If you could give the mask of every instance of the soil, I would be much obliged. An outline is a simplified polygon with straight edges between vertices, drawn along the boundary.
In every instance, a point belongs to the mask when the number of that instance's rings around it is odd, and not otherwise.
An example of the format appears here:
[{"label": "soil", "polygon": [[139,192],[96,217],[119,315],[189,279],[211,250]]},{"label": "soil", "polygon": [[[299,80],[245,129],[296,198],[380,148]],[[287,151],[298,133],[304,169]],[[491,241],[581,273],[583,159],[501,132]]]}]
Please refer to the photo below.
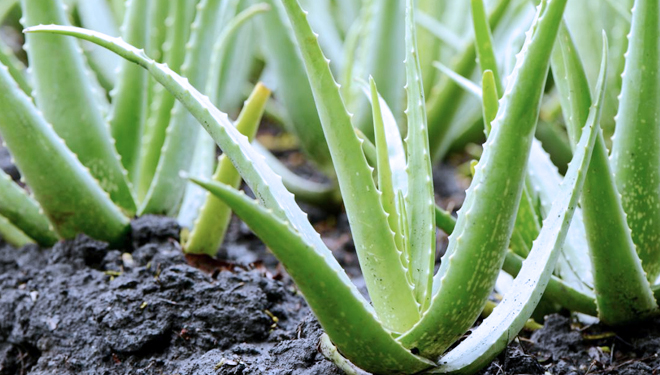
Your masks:
[{"label": "soil", "polygon": [[[35,245],[16,250],[0,241],[0,375],[19,374],[150,374],[186,375],[209,374],[329,375],[342,373],[316,350],[321,328],[291,281],[276,260],[243,223],[234,219],[220,253],[221,262],[202,257],[184,257],[178,244],[179,226],[171,219],[146,215],[132,223],[132,243],[129,248],[118,250],[84,236],[58,243],[51,249],[40,249]],[[585,375],[590,374],[660,374],[660,319],[642,326],[614,332],[599,325],[583,327],[560,315],[546,317],[544,328],[534,332],[523,332],[481,375],[529,374]],[[345,214],[333,214],[305,205],[315,227],[358,286],[364,289]],[[458,208],[462,202],[464,183],[456,179],[454,167],[440,166],[434,173],[439,202],[445,207]],[[438,258],[443,253],[446,236],[439,237]]]}]

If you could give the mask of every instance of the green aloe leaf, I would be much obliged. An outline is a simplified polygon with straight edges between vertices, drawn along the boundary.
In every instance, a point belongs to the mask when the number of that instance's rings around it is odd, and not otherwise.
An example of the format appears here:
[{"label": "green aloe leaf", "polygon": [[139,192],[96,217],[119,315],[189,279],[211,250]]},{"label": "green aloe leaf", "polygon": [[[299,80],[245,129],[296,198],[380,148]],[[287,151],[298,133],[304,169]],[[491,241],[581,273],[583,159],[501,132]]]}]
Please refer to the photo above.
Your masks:
[{"label": "green aloe leaf", "polygon": [[394,236],[390,228],[372,177],[372,172],[361,149],[359,140],[355,134],[350,116],[345,107],[336,82],[315,36],[308,23],[304,12],[296,0],[283,0],[282,4],[286,10],[298,41],[319,113],[326,140],[329,146],[352,231],[354,241],[367,287],[374,306],[385,326],[399,332],[405,331],[420,317],[411,288],[406,279],[406,271],[401,264],[399,251],[396,247]]},{"label": "green aloe leaf", "polygon": [[[163,145],[165,141],[167,128],[169,124],[175,99],[166,89],[159,85],[153,88],[149,119],[147,120],[143,134],[143,138],[139,160],[140,164],[138,168],[139,174],[136,184],[136,191],[139,200],[143,200],[147,193],[154,177]],[[168,31],[166,47],[163,52],[164,56],[164,62],[169,68],[178,73],[185,58],[186,42],[188,38],[190,26],[188,20],[190,16],[189,12],[190,8],[188,0],[174,0],[169,3],[169,19],[172,25]]]},{"label": "green aloe leaf", "polygon": [[[224,7],[222,11],[222,23],[227,23],[214,44],[210,64],[209,75],[205,91],[212,103],[219,103],[217,108],[226,110],[226,104],[230,103],[227,93],[239,85],[231,81],[235,79],[240,80],[240,77],[227,78],[231,76],[240,76],[239,70],[233,64],[242,60],[234,58],[237,52],[232,48],[236,41],[236,34],[245,23],[256,15],[270,9],[269,5],[261,3],[249,7],[236,15],[236,4],[230,7]],[[192,164],[189,172],[191,176],[202,178],[212,178],[217,158],[215,157],[216,147],[215,143],[207,132],[200,132],[197,139]],[[180,225],[190,228],[200,212],[200,208],[206,200],[206,191],[190,181],[186,186],[184,195],[178,217]],[[231,163],[227,159],[225,169],[231,167]],[[234,185],[227,180],[228,185]],[[241,98],[234,94],[235,98]]]},{"label": "green aloe leaf", "polygon": [[[204,196],[204,201],[189,237],[184,247],[184,251],[190,253],[201,253],[215,256],[219,247],[223,240],[231,217],[231,210],[220,200],[207,192]],[[247,100],[239,117],[236,122],[236,129],[251,140],[253,139],[259,126],[266,102],[270,95],[270,90],[261,84],[257,84],[252,94]],[[213,181],[237,188],[242,178],[226,156],[222,156],[213,177]]]},{"label": "green aloe leaf", "polygon": [[[31,101],[12,79],[5,67],[0,68],[0,132],[23,177],[31,189],[36,200],[40,202],[44,212],[49,219],[58,235],[63,238],[72,238],[79,233],[84,233],[96,239],[107,241],[115,245],[123,242],[130,228],[128,218],[123,215],[89,172],[67,148],[62,140],[44,118]],[[34,215],[34,208],[26,208],[25,215]],[[35,219],[32,225],[38,225],[41,220]],[[2,193],[11,194],[10,190]]]},{"label": "green aloe leaf", "polygon": [[611,160],[616,182],[622,197],[622,202],[637,250],[648,280],[655,281],[660,274],[660,148],[656,146],[660,135],[660,60],[660,4],[657,0],[635,0],[623,78],[619,109],[616,119],[616,128],[613,140]]},{"label": "green aloe leaf", "polygon": [[405,63],[406,77],[408,133],[405,139],[407,154],[408,191],[405,197],[406,210],[409,220],[407,224],[410,235],[405,239],[408,243],[409,270],[414,286],[415,296],[423,311],[429,306],[431,295],[431,289],[435,259],[435,247],[436,241],[434,220],[435,206],[425,103],[419,58],[417,48],[416,31],[414,17],[414,0],[408,0],[406,4],[405,41],[406,58]]},{"label": "green aloe leaf", "polygon": [[[356,70],[365,80],[368,76],[372,76],[379,86],[379,92],[389,105],[397,120],[402,120],[403,106],[405,102],[403,87],[405,83],[405,69],[402,62],[405,58],[405,34],[403,13],[405,9],[405,0],[371,0],[366,5],[370,15],[367,22],[364,26],[362,44],[358,53],[358,58]],[[358,100],[354,125],[364,133],[371,138],[373,130],[371,114],[364,100]]]},{"label": "green aloe leaf", "polygon": [[[427,103],[428,112],[429,134],[429,139],[431,150],[432,159],[436,161],[442,157],[450,145],[452,140],[447,138],[451,133],[452,123],[457,113],[458,106],[463,94],[460,87],[451,80],[445,80],[440,82],[432,90]],[[477,56],[473,38],[469,38],[454,59],[451,65],[452,70],[456,72],[463,77],[470,76],[476,66],[476,58]],[[488,21],[492,28],[497,27],[503,17],[506,10],[509,6],[511,0],[499,0],[488,17]]]},{"label": "green aloe leaf", "polygon": [[51,225],[36,201],[29,196],[26,191],[16,184],[12,180],[7,174],[0,170],[0,215],[11,222],[15,226],[28,236],[33,239],[41,245],[47,247],[54,245],[58,238],[51,228]]},{"label": "green aloe leaf", "polygon": [[12,224],[9,220],[4,217],[0,215],[0,239],[13,246],[17,248],[20,248],[26,245],[35,243],[35,241],[29,237],[24,233],[17,227]]},{"label": "green aloe leaf", "polygon": [[320,253],[286,222],[281,220],[250,198],[228,186],[210,181],[193,180],[223,200],[236,214],[242,218],[276,255],[303,294],[327,333],[345,356],[358,366],[368,371],[380,374],[415,373],[433,366],[432,362],[413,355],[394,340],[390,332],[384,329],[370,306],[350,282],[334,258]]},{"label": "green aloe leaf", "polygon": [[273,10],[264,15],[259,29],[265,55],[277,78],[278,84],[273,90],[280,98],[291,120],[289,131],[296,135],[305,154],[327,175],[334,176],[335,172],[332,165],[332,161],[322,128],[309,81],[303,73],[305,69],[304,64],[297,46],[294,35],[292,35],[286,14],[279,0],[266,0]]},{"label": "green aloe leaf", "polygon": [[[117,151],[121,157],[121,162],[128,173],[130,181],[136,181],[137,175],[138,160],[141,146],[140,141],[146,116],[148,75],[143,69],[128,61],[122,60],[119,68],[116,86],[110,93],[112,100],[112,109],[108,120]],[[130,0],[127,4],[126,16],[122,28],[122,37],[126,42],[139,48],[143,48],[147,45],[149,29],[144,21],[147,17],[150,1],[146,0]]]},{"label": "green aloe leaf", "polygon": [[[634,232],[632,238],[628,226],[631,216],[626,217],[608,158],[608,153],[602,133],[596,143],[592,163],[585,184],[585,192],[582,198],[582,207],[587,238],[593,266],[594,282],[601,321],[611,324],[619,324],[639,319],[639,314],[647,314],[657,308],[650,286],[644,275],[640,261],[635,251]],[[575,125],[584,119],[584,106],[591,101],[590,92],[586,84],[587,78],[568,29],[564,27],[560,34],[561,38],[553,58],[553,69],[556,69],[556,80],[566,106],[570,134],[574,138],[580,134]],[[636,270],[636,272],[620,272],[621,269]]]},{"label": "green aloe leaf", "polygon": [[490,70],[493,74],[495,83],[497,88],[497,92],[503,93],[503,89],[497,64],[497,60],[493,48],[493,39],[491,30],[485,8],[484,0],[471,0],[471,7],[474,31],[475,31],[475,43],[478,61],[482,71]]},{"label": "green aloe leaf", "polygon": [[[107,124],[99,107],[92,84],[92,78],[88,73],[79,47],[75,41],[44,35],[31,35],[26,38],[26,45],[34,86],[34,95],[36,103],[46,119],[65,142],[67,146],[90,171],[114,202],[129,215],[134,214],[136,209],[135,202],[128,184],[125,172],[113,146]],[[23,23],[26,27],[42,24],[68,24],[61,0],[22,0]]]},{"label": "green aloe leaf", "polygon": [[471,374],[485,366],[511,342],[532,314],[541,298],[550,279],[577,205],[586,176],[594,146],[600,133],[599,124],[607,74],[607,47],[605,47],[599,80],[597,85],[598,99],[593,106],[581,138],[576,148],[575,155],[550,212],[530,253],[513,283],[511,290],[488,318],[464,341],[442,358],[437,373]]},{"label": "green aloe leaf", "polygon": [[12,77],[23,91],[29,95],[32,93],[32,89],[26,78],[26,68],[22,62],[17,58],[6,43],[0,38],[0,63],[8,68]]},{"label": "green aloe leaf", "polygon": [[[370,77],[370,85],[364,87],[365,94],[371,98],[374,126],[376,153],[376,169],[378,173],[378,188],[381,193],[381,201],[384,209],[387,213],[391,230],[395,233],[397,247],[402,253],[402,264],[408,268],[409,262],[406,254],[407,248],[404,244],[403,229],[400,225],[401,219],[399,213],[406,208],[399,204],[398,198],[400,194],[406,195],[408,188],[408,179],[405,162],[406,158],[403,144],[395,118],[384,99],[379,94],[375,81]],[[365,144],[369,144],[369,140],[365,140]]]},{"label": "green aloe leaf", "polygon": [[[417,348],[424,357],[439,356],[472,325],[481,312],[492,289],[506,254],[508,243],[513,229],[526,175],[526,166],[538,116],[546,75],[539,72],[547,72],[552,48],[567,0],[550,0],[540,6],[504,96],[491,133],[486,144],[464,204],[459,214],[455,230],[450,237],[448,248],[434,281],[434,294],[429,308],[419,323],[399,339],[408,348]],[[431,330],[436,334],[427,335]],[[465,286],[459,289],[457,285]]]},{"label": "green aloe leaf", "polygon": [[[86,28],[98,31],[111,36],[119,36],[120,34],[118,27],[108,1],[104,0],[76,0],[76,7],[80,20],[81,25]],[[82,46],[88,57],[88,61],[91,67],[97,75],[99,82],[106,90],[111,90],[114,86],[116,81],[117,71],[120,65],[121,61],[119,57],[104,49],[89,43],[83,43]]]},{"label": "green aloe leaf", "polygon": [[[182,104],[178,103],[173,107],[170,123],[167,128],[165,140],[155,172],[153,179],[139,210],[141,214],[149,213],[166,214],[171,214],[176,212],[179,206],[185,190],[185,181],[179,175],[180,171],[186,171],[190,168],[199,131],[196,120],[185,108]],[[195,87],[204,88],[208,78],[208,69],[205,63],[211,59],[212,47],[222,25],[215,21],[221,8],[225,3],[219,0],[201,0],[192,29],[190,40],[186,46],[186,57],[181,68],[182,74],[190,80],[190,84]]]}]

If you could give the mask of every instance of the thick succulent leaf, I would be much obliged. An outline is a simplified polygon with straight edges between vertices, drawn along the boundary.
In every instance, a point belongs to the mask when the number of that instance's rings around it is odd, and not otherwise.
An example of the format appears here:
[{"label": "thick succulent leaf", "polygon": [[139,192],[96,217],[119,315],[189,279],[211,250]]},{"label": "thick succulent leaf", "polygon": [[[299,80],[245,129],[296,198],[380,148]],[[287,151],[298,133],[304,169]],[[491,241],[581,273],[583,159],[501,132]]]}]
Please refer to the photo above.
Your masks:
[{"label": "thick succulent leaf", "polygon": [[[209,136],[207,132],[199,132],[190,169],[187,173],[189,176],[204,179],[209,179],[214,173],[214,169],[218,160],[216,156],[216,145],[213,139]],[[182,200],[181,207],[177,215],[177,220],[181,227],[188,228],[193,228],[193,224],[199,215],[201,206],[205,203],[206,192],[201,187],[189,181],[186,185],[184,196]]]},{"label": "thick succulent leaf", "polygon": [[22,62],[16,57],[4,40],[0,39],[0,63],[8,68],[12,77],[23,91],[29,95],[32,93],[32,89],[26,78],[26,68]]},{"label": "thick succulent leaf", "polygon": [[[72,238],[79,233],[84,233],[94,238],[117,244],[125,241],[129,228],[129,222],[89,172],[69,150],[27,96],[14,82],[5,67],[0,68],[0,132],[21,173],[58,235],[63,238]],[[26,215],[34,209],[26,209]],[[34,225],[38,225],[39,221],[35,219]]]},{"label": "thick succulent leaf", "polygon": [[26,245],[35,243],[35,241],[29,237],[24,233],[17,227],[12,224],[8,219],[0,215],[0,240],[4,241],[9,244],[17,248],[20,248]]},{"label": "thick succulent leaf", "polygon": [[[204,253],[214,257],[224,238],[231,215],[231,210],[220,200],[207,192],[204,196],[203,204],[189,237],[184,247],[184,251],[191,253]],[[252,94],[247,100],[239,117],[236,122],[236,129],[251,140],[254,138],[262,117],[265,105],[270,95],[270,90],[261,84],[257,84]],[[240,185],[241,178],[229,159],[223,155],[220,160],[213,176],[214,181],[236,188]]]},{"label": "thick succulent leaf", "polygon": [[[573,218],[558,264],[557,273],[563,280],[573,287],[584,292],[593,288],[593,275],[589,253],[589,247],[587,239],[582,210],[578,208]],[[541,217],[547,217],[551,208],[551,204],[554,200],[563,178],[551,160],[538,141],[533,141],[528,168],[528,178],[533,196],[539,201],[539,209]],[[596,163],[594,154],[591,162]],[[587,195],[586,188],[582,195]]]},{"label": "thick succulent leaf", "polygon": [[475,44],[477,55],[481,71],[491,70],[493,74],[498,93],[503,93],[503,89],[497,64],[497,60],[493,48],[493,39],[491,30],[485,8],[484,0],[471,0],[471,7],[474,31],[475,33]]},{"label": "thick succulent leaf", "polygon": [[[123,59],[119,68],[116,87],[110,93],[112,100],[112,108],[109,118],[110,131],[115,141],[115,146],[121,158],[122,164],[127,171],[131,181],[135,181],[137,176],[138,159],[141,145],[140,141],[147,110],[147,92],[148,74],[140,67]],[[150,0],[130,0],[127,4],[127,8],[124,23],[122,27],[122,37],[126,42],[139,48],[143,48],[147,45],[149,29],[144,21],[147,17]]]},{"label": "thick succulent leaf", "polygon": [[[582,198],[582,209],[589,248],[593,266],[594,279],[600,319],[610,324],[619,324],[640,319],[639,315],[646,314],[655,310],[657,306],[643,271],[635,249],[634,232],[632,238],[628,225],[635,215],[626,216],[608,159],[608,154],[604,139],[601,133],[595,147],[593,159],[585,184],[585,192]],[[569,107],[570,131],[576,137],[580,130],[576,130],[574,124],[583,120],[583,105],[591,101],[589,90],[585,85],[587,79],[569,32],[564,29],[552,67],[565,74],[556,77],[563,100]],[[623,268],[629,272],[620,272]]]},{"label": "thick succulent leaf", "polygon": [[[402,252],[401,260],[404,267],[408,268],[408,259],[405,253],[404,240],[400,223],[400,217],[399,213],[403,208],[398,206],[398,194],[402,193],[400,185],[404,182],[407,188],[407,176],[405,168],[405,154],[395,119],[384,100],[379,94],[375,81],[370,77],[370,86],[364,85],[363,89],[371,101],[372,108],[376,151],[376,166],[378,182],[378,189],[381,193],[381,202],[386,213],[390,228],[395,234],[396,247]],[[397,172],[403,172],[396,178],[403,177],[404,181],[397,180],[395,186],[393,169],[391,163],[398,164]],[[388,143],[388,130],[391,138],[396,137],[396,144],[391,147],[394,151],[393,155],[389,154],[390,147]]]},{"label": "thick succulent leaf", "polygon": [[494,73],[490,70],[484,70],[482,77],[482,103],[485,131],[488,135],[491,131],[491,122],[495,119],[499,105],[499,93],[495,79]]},{"label": "thick succulent leaf", "polygon": [[[166,135],[166,131],[170,121],[172,109],[176,99],[162,86],[158,85],[153,90],[152,97],[153,101],[150,108],[150,115],[145,125],[140,157],[139,158],[140,164],[138,168],[139,174],[136,184],[137,195],[140,200],[144,199],[152,183]],[[170,69],[178,73],[185,58],[185,47],[190,26],[188,22],[189,14],[188,0],[174,0],[169,3],[169,14],[168,18],[172,24],[168,31],[167,42],[167,47],[164,51],[164,61]]]},{"label": "thick succulent leaf", "polygon": [[303,73],[305,68],[288,20],[285,12],[279,0],[265,0],[274,9],[264,15],[259,29],[263,48],[268,64],[274,71],[280,84],[275,88],[275,92],[282,102],[291,120],[289,131],[294,134],[300,141],[300,146],[307,156],[327,175],[333,176],[335,172],[332,166],[332,161],[322,128],[309,81]]},{"label": "thick succulent leaf", "polygon": [[612,149],[611,160],[616,182],[622,197],[623,208],[628,215],[627,219],[637,251],[648,280],[654,281],[660,274],[660,148],[657,141],[660,137],[660,47],[660,3],[656,0],[635,0],[629,42],[624,71],[622,76],[623,82]]},{"label": "thick succulent leaf", "polygon": [[546,77],[542,72],[547,72],[552,48],[567,0],[552,0],[544,3],[538,8],[537,17],[530,31],[501,103],[498,115],[493,123],[493,129],[484,147],[484,152],[458,217],[456,227],[449,240],[448,249],[434,281],[434,295],[430,307],[416,326],[398,339],[409,349],[417,348],[427,358],[438,356],[453,342],[462,336],[480,314],[493,287],[506,253],[509,240],[513,229],[526,175],[526,166],[533,137]]},{"label": "thick succulent leaf", "polygon": [[[198,133],[200,129],[195,119],[180,102],[173,107],[170,123],[167,128],[165,139],[153,179],[139,210],[141,214],[148,213],[157,213],[162,214],[175,213],[178,208],[185,189],[185,181],[179,175],[180,171],[188,170],[192,161]],[[220,31],[222,25],[215,21],[223,4],[222,0],[202,0],[199,4],[190,39],[186,46],[186,57],[181,68],[182,74],[190,80],[190,84],[194,87],[203,89],[208,79],[208,69],[205,63],[211,59],[212,47],[216,37]]]},{"label": "thick succulent leaf", "polygon": [[[595,294],[590,290],[582,291],[574,288],[568,284],[563,279],[553,275],[550,279],[546,288],[543,294],[543,298],[558,304],[571,311],[586,314],[594,317],[598,314]],[[504,263],[502,269],[513,277],[517,276],[522,268],[525,258],[521,257],[513,252],[509,250]]]},{"label": "thick succulent leaf", "polygon": [[[250,22],[253,18],[271,9],[269,5],[264,3],[258,3],[241,11],[235,18],[238,26],[230,36],[226,48],[219,46],[227,52],[221,52],[224,57],[221,64],[220,74],[217,82],[218,96],[215,102],[220,110],[230,113],[236,113],[240,110],[240,106],[245,98],[241,95],[236,95],[236,88],[243,88],[252,86],[251,81],[254,65],[259,48],[258,43],[253,43],[258,37],[257,20]],[[217,46],[220,42],[216,42],[213,53],[218,52]],[[209,82],[215,77],[211,76]]]},{"label": "thick succulent leaf", "polygon": [[[31,35],[26,37],[26,48],[30,62],[31,76],[33,80],[35,101],[46,119],[65,142],[67,146],[90,171],[114,202],[130,215],[134,214],[136,207],[124,170],[113,146],[107,124],[98,105],[91,78],[88,74],[81,52],[75,40],[69,40],[47,35]],[[22,0],[23,23],[26,27],[42,24],[68,24],[61,0]]]},{"label": "thick succulent leaf", "polygon": [[148,16],[142,20],[148,20],[148,25],[150,30],[148,34],[149,36],[146,48],[147,53],[157,61],[162,61],[164,56],[163,49],[168,36],[168,30],[171,25],[167,20],[169,16],[169,6],[170,0],[148,0],[150,4],[149,4]]},{"label": "thick succulent leaf", "polygon": [[330,17],[331,11],[331,0],[301,0],[301,5],[305,7],[308,11],[309,22],[319,35],[319,42],[323,50],[331,61],[331,67],[334,72],[341,72],[344,68],[344,53],[342,36],[333,17]]},{"label": "thick succulent leaf", "polygon": [[[376,0],[364,5],[369,7],[370,16],[363,32],[363,43],[360,47],[357,70],[365,80],[370,75],[378,84],[380,93],[389,105],[397,120],[401,120],[403,110],[402,106],[405,101],[403,87],[405,83],[405,71],[402,62],[405,58],[404,21],[405,0]],[[365,101],[358,101],[357,113],[353,124],[371,138],[373,130],[371,114]]]},{"label": "thick succulent leaf", "polygon": [[39,206],[26,192],[26,191],[16,184],[12,180],[7,174],[0,170],[0,215],[2,216],[27,235],[44,247],[51,247],[57,240],[57,236],[51,228],[51,225]]},{"label": "thick succulent leaf", "polygon": [[406,271],[401,264],[399,251],[396,247],[393,233],[390,228],[372,177],[372,172],[360,147],[360,142],[354,132],[350,116],[345,107],[336,83],[316,38],[307,21],[305,13],[295,0],[282,0],[288,15],[301,50],[323,128],[337,173],[337,177],[351,227],[357,253],[368,290],[374,306],[385,326],[395,331],[401,332],[411,327],[418,318],[419,314],[411,288],[406,279]]},{"label": "thick succulent leaf", "polygon": [[[77,0],[76,5],[81,24],[83,27],[94,30],[113,36],[119,36],[119,30],[113,14],[107,0]],[[102,48],[90,43],[85,42],[81,45],[86,52],[90,66],[95,72],[101,85],[108,90],[112,89],[116,83],[117,70],[120,66],[121,60],[118,56]]]},{"label": "thick succulent leaf", "polygon": [[[457,113],[463,93],[460,86],[448,79],[440,82],[431,92],[427,105],[428,110],[429,138],[432,158],[435,162],[444,155],[451,144],[451,140],[447,139],[447,135],[451,133],[451,124]],[[476,52],[473,38],[469,38],[459,52],[451,65],[452,70],[463,76],[470,76],[476,65]],[[497,27],[510,3],[512,0],[499,0],[488,18],[489,23],[493,29]]]},{"label": "thick succulent leaf", "polygon": [[245,221],[276,255],[303,294],[327,333],[345,357],[361,368],[379,374],[415,373],[433,366],[432,362],[415,356],[395,341],[391,333],[383,327],[369,306],[364,300],[332,256],[321,254],[294,229],[290,225],[243,194],[225,185],[208,181],[194,180],[220,198],[240,217]]},{"label": "thick succulent leaf", "polygon": [[[255,15],[269,9],[268,4],[258,4],[250,7],[235,16],[236,5],[222,8],[222,19],[217,22],[227,23],[222,32],[214,43],[209,71],[209,76],[205,91],[212,103],[221,102],[225,105],[229,101],[224,92],[220,94],[223,84],[227,84],[223,91],[234,90],[238,86],[230,82],[226,83],[220,77],[227,68],[235,75],[240,75],[239,69],[233,69],[234,57],[235,52],[228,49],[231,43],[237,41],[235,35],[239,28]],[[209,179],[214,173],[216,144],[207,132],[200,132],[196,141],[195,152],[190,170],[190,175],[195,177]],[[178,217],[179,222],[182,226],[190,228],[200,212],[201,207],[206,200],[207,193],[201,187],[191,182],[187,182],[184,195]],[[230,161],[226,159],[224,169],[233,168]],[[225,108],[226,112],[226,106],[218,105],[218,109]],[[231,179],[225,183],[233,186]],[[224,237],[224,230],[218,233]],[[233,96],[240,98],[232,91]],[[237,175],[237,171],[230,174]]]},{"label": "thick succulent leaf", "polygon": [[409,236],[405,239],[408,243],[409,270],[414,286],[415,296],[423,311],[429,306],[435,259],[435,247],[436,241],[434,220],[435,210],[433,183],[429,150],[428,130],[419,56],[417,50],[416,31],[414,17],[414,0],[406,1],[405,43],[406,57],[405,61],[406,77],[408,133],[406,138],[408,185],[408,192],[405,196],[405,205],[409,220],[408,224]]},{"label": "thick succulent leaf", "polygon": [[597,87],[598,99],[594,104],[582,135],[576,148],[575,155],[550,212],[536,241],[508,293],[490,316],[465,340],[441,359],[437,373],[448,373],[471,374],[485,366],[511,342],[530,317],[539,302],[550,279],[573,216],[586,176],[595,142],[600,133],[599,126],[607,72],[607,53],[604,53],[601,73]]},{"label": "thick succulent leaf", "polygon": [[[431,64],[437,60],[440,55],[441,50],[445,44],[445,42],[437,38],[428,30],[422,24],[421,18],[425,17],[429,19],[433,22],[434,18],[443,14],[447,5],[445,2],[433,0],[422,0],[417,2],[417,14],[416,12],[418,51],[419,49],[421,71],[424,79],[425,96],[428,96],[437,79],[436,69]],[[457,41],[461,38],[458,38],[454,41]]]}]

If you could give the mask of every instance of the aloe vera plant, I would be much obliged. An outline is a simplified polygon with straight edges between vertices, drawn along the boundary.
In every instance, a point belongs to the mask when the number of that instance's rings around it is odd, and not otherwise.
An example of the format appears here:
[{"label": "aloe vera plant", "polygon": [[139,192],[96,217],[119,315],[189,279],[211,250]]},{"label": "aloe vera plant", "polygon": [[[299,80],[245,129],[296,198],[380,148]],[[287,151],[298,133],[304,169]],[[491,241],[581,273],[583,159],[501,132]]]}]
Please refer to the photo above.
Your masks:
[{"label": "aloe vera plant", "polygon": [[[29,61],[28,71],[11,53],[2,52],[2,86],[0,132],[32,195],[3,174],[1,178],[0,209],[4,237],[19,246],[29,242],[51,247],[58,239],[69,239],[80,233],[121,246],[128,239],[129,221],[134,215],[152,212],[178,213],[186,181],[178,173],[189,169],[190,149],[195,146],[197,125],[187,117],[184,108],[174,109],[171,121],[169,115],[175,100],[166,92],[153,90],[148,73],[129,61],[97,58],[106,50],[96,46],[83,53],[77,41],[54,36],[29,34],[25,46]],[[234,1],[233,7],[217,0],[206,0],[199,3],[195,22],[190,26],[193,10],[189,1],[167,2],[144,0],[130,0],[122,8],[125,15],[120,29],[123,39],[143,49],[159,52],[166,61],[203,81],[207,74],[213,75],[215,84],[209,83],[204,89],[226,107],[237,102],[222,89],[224,84],[239,85],[237,76],[229,83],[219,73],[236,65],[234,50],[226,47],[251,18],[269,9],[263,4],[258,4],[239,14]],[[23,25],[28,27],[40,24],[68,24],[69,17],[61,0],[34,1],[20,1]],[[105,8],[89,9],[95,5],[81,1],[77,5],[77,15],[85,23],[112,31],[113,15]],[[260,121],[268,90],[260,84],[256,90],[258,99],[248,101],[241,125],[254,132]],[[153,29],[145,19],[162,17],[169,13],[173,31],[159,39],[150,33]],[[213,140],[198,162],[213,169],[216,158]],[[206,241],[216,244],[215,249],[205,251],[212,254],[225,233],[222,224],[216,232],[204,231]],[[203,193],[197,205],[187,205],[194,221],[205,199]],[[234,173],[225,166],[216,178],[234,180]],[[198,225],[216,228],[218,223],[207,223],[208,219],[199,219]],[[206,56],[212,57],[210,66],[199,64]],[[163,131],[162,138],[154,136],[156,124]],[[221,15],[229,25],[216,21],[216,15]],[[214,29],[223,30],[221,37],[215,37]],[[86,56],[100,64],[87,64]],[[118,62],[116,75],[111,61]],[[113,88],[109,93],[102,88],[109,85]]]},{"label": "aloe vera plant", "polygon": [[[468,356],[447,354],[439,362],[435,362],[472,325],[485,304],[506,254],[508,242],[514,227],[545,78],[549,66],[552,46],[561,22],[566,0],[542,1],[537,16],[495,116],[490,135],[439,272],[434,276],[435,219],[429,146],[420,66],[416,40],[413,2],[408,0],[405,22],[408,133],[404,144],[384,100],[380,99],[375,82],[371,80],[370,93],[375,123],[378,181],[374,178],[333,75],[302,9],[295,0],[281,0],[299,46],[343,198],[372,305],[360,295],[285,188],[281,180],[267,165],[263,158],[208,99],[175,72],[121,40],[87,30],[63,26],[40,26],[27,29],[26,33],[52,33],[69,35],[94,42],[145,68],[186,107],[215,140],[259,199],[255,202],[228,185],[208,180],[192,179],[224,201],[263,239],[289,271],[339,352],[357,366],[372,373],[471,372],[493,357],[523,324],[540,298],[570,223],[597,135],[600,101],[593,106],[568,173],[552,211],[521,272],[517,294],[501,305],[488,331],[474,336],[478,342],[467,347]],[[598,92],[603,92],[603,79],[599,81]]]}]

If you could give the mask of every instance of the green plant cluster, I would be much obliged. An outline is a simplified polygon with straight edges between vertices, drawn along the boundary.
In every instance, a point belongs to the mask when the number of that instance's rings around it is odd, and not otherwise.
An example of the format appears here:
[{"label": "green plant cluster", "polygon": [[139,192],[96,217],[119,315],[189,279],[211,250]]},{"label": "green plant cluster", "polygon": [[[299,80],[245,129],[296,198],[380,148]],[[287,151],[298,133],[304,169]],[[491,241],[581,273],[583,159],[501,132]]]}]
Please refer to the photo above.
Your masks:
[{"label": "green plant cluster", "polygon": [[[611,1],[525,0],[464,1],[406,0],[272,0],[130,1],[80,0],[72,4],[83,28],[71,26],[60,0],[22,0],[20,4],[29,64],[28,70],[12,54],[2,53],[0,75],[0,132],[32,194],[6,177],[0,179],[0,234],[17,245],[33,241],[45,246],[81,233],[119,245],[127,238],[130,216],[148,213],[176,215],[191,232],[183,244],[186,251],[214,255],[225,232],[231,209],[264,241],[291,275],[326,332],[321,344],[324,354],[348,373],[399,374],[436,373],[472,374],[488,364],[517,334],[537,308],[566,308],[615,326],[636,323],[658,314],[656,279],[660,276],[660,31],[660,0]],[[370,300],[366,300],[356,289],[295,200],[344,205]],[[463,206],[455,218],[435,205],[432,166],[452,150],[486,135]],[[311,183],[291,173],[253,139],[264,111],[297,137],[302,152],[332,181],[327,184]],[[489,316],[456,346],[481,314],[502,270],[515,276],[512,288]],[[263,84],[256,84],[235,123],[223,111],[232,111],[255,76],[275,91],[273,100]],[[448,248],[435,275],[436,226],[450,234]],[[584,6],[599,10],[602,24],[575,21]],[[252,199],[237,190],[241,177],[258,199]],[[110,27],[116,18],[123,18],[121,32]],[[0,15],[14,2],[1,0]],[[224,152],[216,164],[215,145]]]}]

